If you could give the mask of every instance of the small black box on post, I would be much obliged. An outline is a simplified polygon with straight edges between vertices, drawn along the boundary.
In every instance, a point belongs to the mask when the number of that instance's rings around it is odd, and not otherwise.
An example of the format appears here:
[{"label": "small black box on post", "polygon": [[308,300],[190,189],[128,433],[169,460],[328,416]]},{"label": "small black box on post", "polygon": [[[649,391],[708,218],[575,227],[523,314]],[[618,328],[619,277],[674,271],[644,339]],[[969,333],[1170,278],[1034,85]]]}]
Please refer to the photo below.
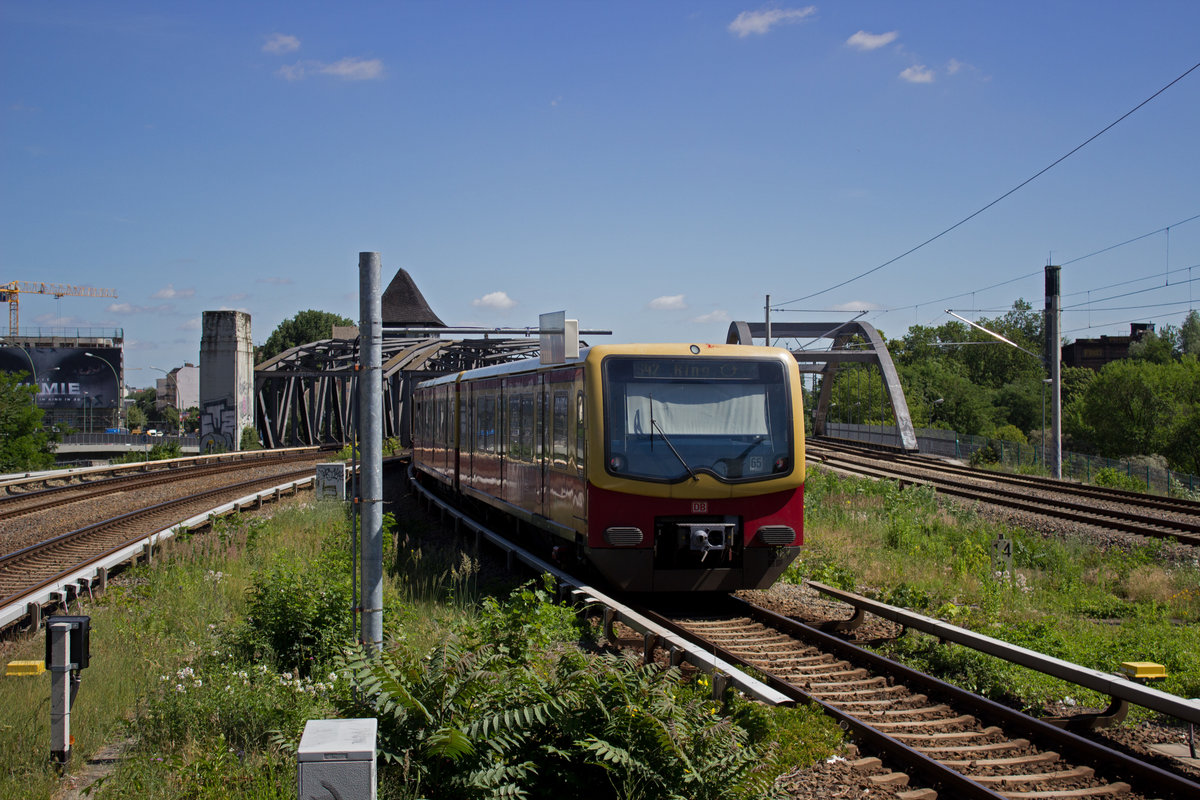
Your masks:
[{"label": "small black box on post", "polygon": [[46,628],[47,632],[45,650],[45,664],[48,670],[52,665],[50,625],[56,623],[70,623],[73,629],[70,639],[70,650],[69,659],[76,669],[83,669],[89,666],[90,654],[90,616],[82,615],[77,616],[57,615],[46,619]]}]

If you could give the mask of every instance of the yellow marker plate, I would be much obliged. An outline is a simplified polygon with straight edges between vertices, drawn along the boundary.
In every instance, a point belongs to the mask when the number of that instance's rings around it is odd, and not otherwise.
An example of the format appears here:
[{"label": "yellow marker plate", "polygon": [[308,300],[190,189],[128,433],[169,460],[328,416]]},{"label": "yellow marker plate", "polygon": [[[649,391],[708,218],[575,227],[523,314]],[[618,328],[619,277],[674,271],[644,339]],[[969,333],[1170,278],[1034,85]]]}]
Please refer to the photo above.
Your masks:
[{"label": "yellow marker plate", "polygon": [[1166,671],[1164,666],[1153,662],[1123,662],[1120,667],[1120,671],[1127,676],[1136,680],[1146,680],[1161,679],[1167,677]]},{"label": "yellow marker plate", "polygon": [[26,661],[12,661],[8,663],[6,670],[6,676],[32,676],[40,674],[45,671],[44,661],[36,660],[30,660]]}]

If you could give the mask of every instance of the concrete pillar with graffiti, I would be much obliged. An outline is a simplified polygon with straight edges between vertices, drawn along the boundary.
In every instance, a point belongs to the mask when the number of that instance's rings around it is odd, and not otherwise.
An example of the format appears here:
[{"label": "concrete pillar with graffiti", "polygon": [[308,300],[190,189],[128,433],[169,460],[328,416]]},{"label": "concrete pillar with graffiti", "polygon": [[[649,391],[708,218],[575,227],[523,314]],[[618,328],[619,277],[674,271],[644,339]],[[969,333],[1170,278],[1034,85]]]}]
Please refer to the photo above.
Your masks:
[{"label": "concrete pillar with graffiti", "polygon": [[254,382],[254,365],[250,315],[245,311],[203,311],[203,328],[200,357],[200,453],[239,450],[243,430],[254,426],[253,400]]}]

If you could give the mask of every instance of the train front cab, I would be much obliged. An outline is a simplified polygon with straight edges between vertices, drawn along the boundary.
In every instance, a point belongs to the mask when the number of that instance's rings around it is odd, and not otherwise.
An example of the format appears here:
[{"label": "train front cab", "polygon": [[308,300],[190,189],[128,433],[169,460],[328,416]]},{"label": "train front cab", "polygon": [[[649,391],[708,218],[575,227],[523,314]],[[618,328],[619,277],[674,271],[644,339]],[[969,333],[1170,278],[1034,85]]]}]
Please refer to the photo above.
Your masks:
[{"label": "train front cab", "polygon": [[588,355],[588,391],[590,420],[588,442],[587,557],[608,580],[624,590],[655,592],[720,591],[769,587],[798,555],[803,538],[804,447],[799,369],[788,351],[732,345],[655,345],[634,347],[595,346]]}]

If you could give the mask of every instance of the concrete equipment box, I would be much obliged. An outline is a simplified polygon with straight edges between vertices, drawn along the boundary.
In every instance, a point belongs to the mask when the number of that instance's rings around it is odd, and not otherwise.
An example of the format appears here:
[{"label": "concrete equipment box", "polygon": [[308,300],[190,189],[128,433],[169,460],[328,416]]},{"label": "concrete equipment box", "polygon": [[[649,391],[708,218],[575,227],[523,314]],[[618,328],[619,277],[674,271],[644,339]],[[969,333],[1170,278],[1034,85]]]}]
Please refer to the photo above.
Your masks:
[{"label": "concrete equipment box", "polygon": [[350,719],[308,720],[297,751],[298,767],[298,800],[328,800],[333,797],[343,800],[377,800],[376,757],[377,720],[373,718]]}]

